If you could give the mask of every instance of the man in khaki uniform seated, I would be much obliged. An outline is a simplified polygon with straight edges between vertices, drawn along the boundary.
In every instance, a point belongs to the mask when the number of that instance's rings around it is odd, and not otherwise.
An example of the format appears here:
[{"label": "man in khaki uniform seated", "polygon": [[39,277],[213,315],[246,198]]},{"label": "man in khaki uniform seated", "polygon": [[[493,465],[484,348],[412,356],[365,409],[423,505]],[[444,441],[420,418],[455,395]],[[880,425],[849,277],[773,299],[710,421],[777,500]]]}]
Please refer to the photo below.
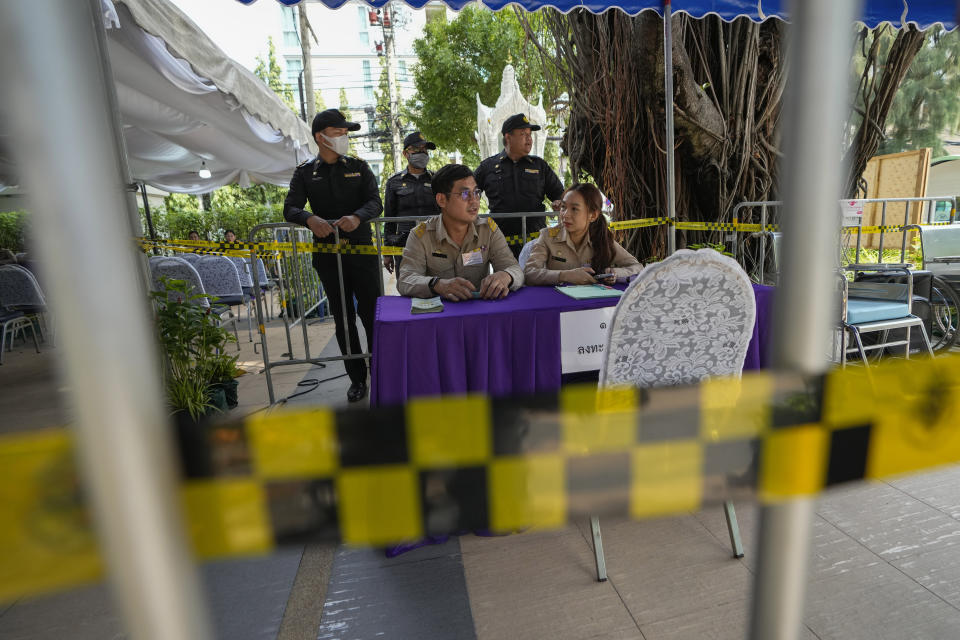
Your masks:
[{"label": "man in khaki uniform seated", "polygon": [[[424,298],[438,296],[451,301],[466,300],[476,297],[488,299],[504,298],[510,290],[518,290],[523,285],[523,274],[502,233],[492,219],[478,220],[481,192],[476,186],[472,171],[464,165],[451,164],[443,167],[434,176],[431,186],[442,214],[421,223],[411,232],[404,248],[397,288],[401,295]],[[493,273],[489,274],[489,265],[493,266]]]}]

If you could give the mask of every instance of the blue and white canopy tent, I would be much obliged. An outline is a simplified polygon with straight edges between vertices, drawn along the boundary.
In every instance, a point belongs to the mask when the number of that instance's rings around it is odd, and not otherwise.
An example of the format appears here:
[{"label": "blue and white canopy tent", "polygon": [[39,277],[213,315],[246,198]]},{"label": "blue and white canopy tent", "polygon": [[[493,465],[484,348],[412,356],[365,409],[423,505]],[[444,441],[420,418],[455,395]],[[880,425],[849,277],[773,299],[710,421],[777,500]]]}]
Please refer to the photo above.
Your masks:
[{"label": "blue and white canopy tent", "polygon": [[[142,265],[130,240],[127,163],[118,119],[101,0],[3,0],[0,4],[0,72],[5,90],[0,94],[17,166],[33,199],[34,229],[51,299],[59,318],[70,318],[60,328],[59,355],[74,404],[81,466],[97,518],[105,552],[130,636],[141,639],[208,638],[213,636],[190,557],[176,497],[173,456],[161,400],[159,372],[146,307],[133,302],[143,298]],[[832,324],[830,263],[840,234],[836,210],[842,171],[835,132],[823,124],[842,121],[852,23],[860,18],[872,26],[879,22],[956,25],[956,6],[952,0],[913,2],[902,0],[808,0],[752,2],[737,0],[659,2],[613,0],[589,3],[524,1],[514,4],[531,11],[548,5],[564,11],[580,8],[599,13],[616,7],[632,14],[645,10],[663,10],[668,54],[671,9],[699,17],[713,12],[727,20],[743,15],[758,20],[773,16],[790,20],[791,69],[784,118],[784,267],[777,314],[779,368],[807,373],[821,372],[827,364],[822,348]],[[798,500],[762,511],[751,637],[764,640],[797,638],[803,607],[806,559],[813,508],[811,500]],[[507,2],[487,2],[489,9],[503,9]],[[346,0],[322,0],[330,7],[341,6]],[[466,3],[447,1],[450,8],[459,9]],[[411,0],[410,6],[422,7],[427,0]],[[300,0],[277,0],[291,6]]]}]

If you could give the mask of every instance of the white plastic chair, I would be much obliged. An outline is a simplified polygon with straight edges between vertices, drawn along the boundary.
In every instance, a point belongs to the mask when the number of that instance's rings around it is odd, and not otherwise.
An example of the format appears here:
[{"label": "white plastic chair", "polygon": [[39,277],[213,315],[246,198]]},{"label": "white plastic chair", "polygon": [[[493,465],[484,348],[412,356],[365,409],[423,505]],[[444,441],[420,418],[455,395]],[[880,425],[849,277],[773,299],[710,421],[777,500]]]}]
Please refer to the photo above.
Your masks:
[{"label": "white plastic chair", "polygon": [[[599,379],[600,386],[631,385],[647,388],[693,384],[713,376],[740,375],[754,326],[756,311],[755,297],[749,278],[737,262],[710,249],[681,250],[662,261],[647,266],[628,287],[615,309]],[[734,557],[743,557],[743,549],[733,504],[728,500],[724,506]],[[598,517],[591,517],[591,528],[596,561],[598,582],[607,579]]]}]

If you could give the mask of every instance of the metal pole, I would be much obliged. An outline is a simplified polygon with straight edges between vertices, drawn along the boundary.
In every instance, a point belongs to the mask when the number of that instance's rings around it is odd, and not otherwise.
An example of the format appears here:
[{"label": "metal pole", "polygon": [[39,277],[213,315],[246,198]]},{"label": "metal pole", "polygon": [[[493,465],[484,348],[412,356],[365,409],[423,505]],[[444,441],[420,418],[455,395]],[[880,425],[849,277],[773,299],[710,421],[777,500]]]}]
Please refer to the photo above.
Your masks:
[{"label": "metal pole", "polygon": [[[275,402],[275,398],[271,373],[269,363],[269,355],[267,338],[265,332],[265,318],[261,295],[261,284],[259,280],[259,269],[256,245],[253,245],[250,254],[251,273],[255,298],[255,305],[257,316],[258,330],[261,342],[262,357],[264,362],[264,370],[268,392],[269,402],[272,406]],[[248,242],[252,244],[255,240],[255,229],[248,234]]]},{"label": "metal pole", "polygon": [[309,340],[306,325],[306,310],[305,297],[303,293],[302,278],[302,271],[297,245],[299,240],[295,229],[291,229],[292,245],[292,257],[294,268],[293,284],[296,298],[296,302],[300,315],[299,319],[301,323],[305,354],[305,359],[310,359],[310,355]]},{"label": "metal pole", "polygon": [[140,182],[140,189],[144,207],[145,217],[147,222],[149,235],[152,241],[156,242],[156,236],[149,205],[145,183]]},{"label": "metal pole", "polygon": [[674,144],[674,98],[672,52],[672,14],[671,0],[664,0],[663,4],[664,24],[664,51],[665,69],[664,84],[665,96],[666,138],[665,142],[667,170],[667,213],[669,218],[667,233],[667,254],[670,255],[676,251],[676,229],[674,224],[676,220],[675,203],[675,167]]},{"label": "metal pole", "polygon": [[301,50],[303,63],[303,69],[300,75],[302,96],[302,102],[305,106],[304,122],[311,122],[316,112],[312,65],[311,44],[310,40],[312,29],[309,23],[305,2],[297,7],[299,21]]},{"label": "metal pole", "polygon": [[382,250],[383,242],[381,230],[381,222],[382,218],[378,218],[373,221],[374,228],[376,236],[378,271],[378,278],[379,292],[380,296],[384,296],[385,294],[384,290]]},{"label": "metal pole", "polygon": [[[105,65],[106,48],[99,0],[6,0],[0,3],[0,40],[5,44],[0,66],[3,86],[17,89],[0,93],[12,117],[13,146],[35,212],[35,238],[63,339],[59,355],[75,410],[77,443],[85,491],[91,500],[101,546],[130,637],[141,639],[205,639],[213,636],[187,543],[177,491],[171,429],[163,404],[159,363],[141,279],[141,263],[130,240],[134,230],[115,135],[108,92],[115,90]],[[58,175],[57,188],[50,188],[48,176]],[[76,162],[76,153],[82,153],[84,162]]]},{"label": "metal pole", "polygon": [[[784,137],[786,156],[781,175],[785,177],[782,224],[784,229],[783,282],[775,307],[776,344],[775,367],[807,373],[822,373],[828,366],[827,347],[839,317],[833,295],[834,261],[839,249],[840,217],[838,208],[844,172],[836,146],[846,109],[847,68],[836,61],[848,59],[853,32],[850,26],[859,14],[860,3],[829,0],[796,0],[791,3],[792,26],[788,35],[791,74],[785,98]],[[796,640],[801,630],[814,502],[808,497],[762,506],[750,637],[754,640]]]},{"label": "metal pole", "polygon": [[[347,312],[347,301],[345,295],[342,259],[339,228],[334,226],[335,238],[335,244],[337,248],[335,253],[337,265],[339,289],[339,293],[341,300],[341,306],[343,325],[343,330],[345,341],[346,353],[342,355],[353,355],[351,346],[348,317]],[[353,304],[353,296],[348,303]],[[329,292],[327,294],[329,300]],[[309,360],[309,353],[307,357]]]}]

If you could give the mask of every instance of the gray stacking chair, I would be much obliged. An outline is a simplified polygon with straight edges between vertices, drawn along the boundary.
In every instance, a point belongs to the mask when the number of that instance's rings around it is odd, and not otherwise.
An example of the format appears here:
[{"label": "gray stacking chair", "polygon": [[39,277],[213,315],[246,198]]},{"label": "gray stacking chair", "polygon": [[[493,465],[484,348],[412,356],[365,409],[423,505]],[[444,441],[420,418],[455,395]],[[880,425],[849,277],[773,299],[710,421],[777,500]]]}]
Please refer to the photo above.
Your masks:
[{"label": "gray stacking chair", "polygon": [[50,331],[51,326],[48,322],[46,316],[48,310],[44,295],[36,278],[31,271],[22,266],[15,264],[0,265],[0,309],[12,312],[20,312],[32,322],[39,331],[42,339],[46,340],[46,333]]},{"label": "gray stacking chair", "polygon": [[253,289],[253,281],[249,265],[249,258],[245,258],[238,256],[227,257],[233,264],[237,271],[243,293],[246,297],[246,306],[249,341],[253,342],[252,332],[251,305],[251,301],[255,295]]},{"label": "gray stacking chair", "polygon": [[[248,302],[248,297],[244,294],[237,268],[229,257],[217,255],[208,255],[200,258],[194,265],[199,274],[207,293],[215,297],[214,305],[223,305],[230,308],[242,306]],[[230,315],[234,320],[234,326],[236,327],[236,314],[231,310]]]},{"label": "gray stacking chair", "polygon": [[[161,290],[160,281],[163,276],[172,279],[184,280],[195,293],[209,294],[205,287],[204,282],[198,270],[187,261],[179,257],[170,257],[154,262],[150,261],[151,274],[154,290]],[[213,311],[218,314],[221,324],[232,324],[235,337],[238,338],[236,318],[229,307],[220,305],[215,301],[213,307]],[[207,298],[201,298],[198,303],[204,307],[212,307]],[[239,340],[237,346],[239,351]]]},{"label": "gray stacking chair", "polygon": [[[599,381],[600,386],[629,385],[645,388],[695,384],[711,376],[740,376],[755,322],[755,298],[749,278],[737,262],[710,249],[696,251],[680,250],[661,262],[651,264],[627,287],[614,312]],[[598,517],[590,517],[598,580],[606,580],[606,569]],[[733,504],[728,500],[724,506],[734,557],[744,556]]]}]

